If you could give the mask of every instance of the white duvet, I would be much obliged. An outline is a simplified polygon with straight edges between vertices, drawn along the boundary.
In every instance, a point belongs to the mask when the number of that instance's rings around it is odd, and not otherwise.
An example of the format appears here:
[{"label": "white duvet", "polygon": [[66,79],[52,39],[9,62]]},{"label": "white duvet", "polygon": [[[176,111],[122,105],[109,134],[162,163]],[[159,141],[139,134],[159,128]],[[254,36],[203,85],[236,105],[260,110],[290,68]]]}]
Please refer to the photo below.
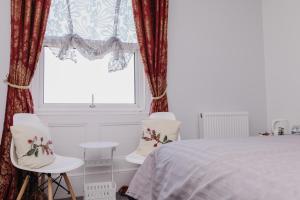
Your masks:
[{"label": "white duvet", "polygon": [[255,137],[232,139],[202,140],[189,140],[167,144],[162,146],[148,156],[144,163],[139,169],[130,184],[127,194],[139,200],[230,200],[300,200],[300,136],[288,136],[266,137]]}]

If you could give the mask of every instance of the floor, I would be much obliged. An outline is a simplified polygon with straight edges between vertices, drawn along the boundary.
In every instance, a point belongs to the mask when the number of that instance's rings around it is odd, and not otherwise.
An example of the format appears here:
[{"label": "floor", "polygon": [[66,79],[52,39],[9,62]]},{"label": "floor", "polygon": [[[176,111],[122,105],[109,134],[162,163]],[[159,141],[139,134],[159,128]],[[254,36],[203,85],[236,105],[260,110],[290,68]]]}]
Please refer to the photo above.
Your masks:
[{"label": "floor", "polygon": [[[125,197],[123,197],[117,194],[117,198],[115,199],[120,200],[129,200],[129,198]],[[83,197],[78,197],[77,200],[83,200]],[[71,198],[66,198],[68,199],[59,199],[62,200],[71,200]]]}]

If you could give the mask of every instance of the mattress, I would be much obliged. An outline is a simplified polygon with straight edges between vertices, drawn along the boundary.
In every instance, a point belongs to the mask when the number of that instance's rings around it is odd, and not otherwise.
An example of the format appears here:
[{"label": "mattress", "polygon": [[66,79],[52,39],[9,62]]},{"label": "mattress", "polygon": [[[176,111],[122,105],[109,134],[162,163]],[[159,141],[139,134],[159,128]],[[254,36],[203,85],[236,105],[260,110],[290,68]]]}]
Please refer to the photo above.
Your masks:
[{"label": "mattress", "polygon": [[284,136],[266,137],[262,136],[245,138],[225,139],[213,139],[187,140],[163,145],[148,156],[143,164],[138,170],[131,182],[128,189],[127,194],[135,199],[144,200],[225,200],[300,200],[300,136],[294,135]]}]

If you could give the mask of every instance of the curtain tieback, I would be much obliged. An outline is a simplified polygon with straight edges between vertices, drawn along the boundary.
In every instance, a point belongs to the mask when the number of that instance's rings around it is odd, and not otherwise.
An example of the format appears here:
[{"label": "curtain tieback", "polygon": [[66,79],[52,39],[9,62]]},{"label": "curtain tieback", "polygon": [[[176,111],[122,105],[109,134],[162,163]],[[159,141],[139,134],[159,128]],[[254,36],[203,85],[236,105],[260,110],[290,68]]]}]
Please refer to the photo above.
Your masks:
[{"label": "curtain tieback", "polygon": [[13,88],[20,89],[29,89],[30,87],[30,85],[25,86],[13,84],[11,83],[6,79],[5,81],[4,79],[4,83],[5,83],[9,86]]},{"label": "curtain tieback", "polygon": [[162,95],[156,97],[152,97],[153,100],[159,100],[163,98],[166,94],[167,92],[167,88],[166,88]]}]

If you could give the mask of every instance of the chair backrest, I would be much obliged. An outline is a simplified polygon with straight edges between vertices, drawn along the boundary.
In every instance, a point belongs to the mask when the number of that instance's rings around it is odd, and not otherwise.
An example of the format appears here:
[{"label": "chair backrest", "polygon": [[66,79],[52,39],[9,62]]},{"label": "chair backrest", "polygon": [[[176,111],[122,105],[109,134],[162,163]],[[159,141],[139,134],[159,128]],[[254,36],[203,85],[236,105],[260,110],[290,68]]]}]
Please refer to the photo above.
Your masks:
[{"label": "chair backrest", "polygon": [[[155,112],[157,113],[152,113],[149,117],[149,119],[165,119],[172,120],[176,120],[176,117],[174,113],[170,112]],[[181,135],[179,131],[177,141],[180,141],[181,139]]]},{"label": "chair backrest", "polygon": [[13,125],[28,125],[33,126],[40,125],[42,124],[40,120],[36,114],[24,113],[18,113],[13,116]]},{"label": "chair backrest", "polygon": [[149,117],[149,119],[163,119],[176,120],[176,118],[174,114],[175,113],[169,112],[155,112],[157,113],[152,113]]},{"label": "chair backrest", "polygon": [[[35,127],[33,126],[38,126],[42,125],[42,123],[36,114],[22,113],[18,113],[13,116],[13,125],[29,125]],[[11,161],[13,165],[13,166],[17,167],[17,156],[15,151],[15,147],[14,145],[13,138],[11,142],[10,153]]]}]

